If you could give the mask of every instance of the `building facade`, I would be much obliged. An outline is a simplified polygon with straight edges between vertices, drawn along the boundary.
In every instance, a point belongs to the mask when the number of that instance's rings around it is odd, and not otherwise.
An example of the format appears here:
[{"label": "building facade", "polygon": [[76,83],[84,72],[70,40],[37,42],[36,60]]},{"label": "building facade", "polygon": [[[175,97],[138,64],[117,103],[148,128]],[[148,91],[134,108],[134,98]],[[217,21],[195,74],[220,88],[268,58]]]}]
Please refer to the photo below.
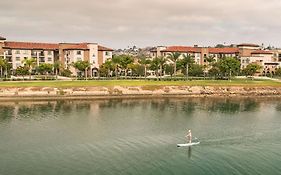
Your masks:
[{"label": "building facade", "polygon": [[20,66],[24,66],[24,60],[31,58],[35,58],[37,62],[37,66],[43,63],[53,64],[57,61],[60,61],[64,68],[70,70],[75,77],[79,72],[71,65],[75,62],[80,61],[88,61],[91,65],[91,66],[88,72],[88,76],[98,76],[98,70],[101,64],[103,64],[107,59],[111,59],[112,55],[113,49],[102,46],[96,43],[46,43],[24,42],[18,42],[6,41],[6,38],[0,36],[0,57],[3,57],[7,62],[11,64],[13,70]]},{"label": "building facade", "polygon": [[273,74],[281,65],[281,50],[276,49],[274,50],[266,50],[262,49],[259,45],[254,44],[250,44],[244,43],[245,44],[240,44],[236,46],[219,48],[211,47],[200,47],[196,46],[192,47],[188,46],[168,46],[170,47],[161,46],[153,48],[150,55],[153,58],[161,56],[167,57],[170,53],[174,52],[178,52],[183,54],[187,54],[193,56],[196,64],[203,65],[208,64],[207,58],[213,58],[216,62],[226,57],[233,57],[238,59],[241,63],[241,69],[246,68],[249,64],[253,63],[261,65],[262,69],[258,75],[262,75]]}]

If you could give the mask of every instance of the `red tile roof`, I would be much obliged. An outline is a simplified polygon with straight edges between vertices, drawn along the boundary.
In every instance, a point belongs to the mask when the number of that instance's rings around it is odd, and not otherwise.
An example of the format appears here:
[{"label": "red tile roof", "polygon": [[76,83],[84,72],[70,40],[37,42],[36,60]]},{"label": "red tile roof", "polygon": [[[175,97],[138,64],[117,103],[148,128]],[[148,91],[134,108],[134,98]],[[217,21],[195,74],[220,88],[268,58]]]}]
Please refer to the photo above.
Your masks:
[{"label": "red tile roof", "polygon": [[257,50],[255,51],[254,51],[250,54],[274,54],[270,51],[262,50]]},{"label": "red tile roof", "polygon": [[229,47],[227,48],[209,48],[209,53],[218,54],[234,54],[239,53],[239,49],[237,48],[233,48]]},{"label": "red tile roof", "polygon": [[194,47],[184,46],[172,46],[168,47],[164,50],[160,52],[182,52],[186,53],[190,52],[195,53],[199,53],[201,52],[201,48]]},{"label": "red tile roof", "polygon": [[8,41],[10,42],[5,42],[4,44],[4,48],[15,49],[41,49],[52,50],[56,50],[60,47],[59,46],[58,44],[48,43],[41,43],[25,42],[12,42]]},{"label": "red tile roof", "polygon": [[1,36],[0,35],[0,40],[6,40],[6,38],[5,38]]},{"label": "red tile roof", "polygon": [[243,43],[236,46],[241,47],[245,46],[248,47],[246,46],[251,47],[259,47],[259,45],[255,44],[247,43]]},{"label": "red tile roof", "polygon": [[102,46],[99,45],[98,47],[98,51],[113,51],[113,49]]},{"label": "red tile roof", "polygon": [[63,49],[66,50],[87,50],[88,48],[88,43],[61,43],[58,45],[63,45]]}]

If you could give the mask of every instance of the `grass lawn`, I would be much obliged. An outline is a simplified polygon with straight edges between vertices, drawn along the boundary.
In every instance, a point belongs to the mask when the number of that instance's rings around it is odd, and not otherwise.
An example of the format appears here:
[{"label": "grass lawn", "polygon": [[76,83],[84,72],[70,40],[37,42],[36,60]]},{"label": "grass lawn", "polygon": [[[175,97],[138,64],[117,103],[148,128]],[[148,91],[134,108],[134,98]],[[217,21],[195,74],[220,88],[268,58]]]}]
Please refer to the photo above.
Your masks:
[{"label": "grass lawn", "polygon": [[58,87],[58,88],[77,87],[101,86],[109,87],[112,86],[170,86],[168,85],[177,86],[186,86],[184,85],[191,86],[245,86],[247,87],[266,86],[281,87],[281,82],[279,82],[268,80],[245,80],[238,79],[230,81],[224,80],[203,80],[181,81],[156,81],[134,80],[103,80],[75,81],[27,81],[5,82],[0,82],[0,87]]}]

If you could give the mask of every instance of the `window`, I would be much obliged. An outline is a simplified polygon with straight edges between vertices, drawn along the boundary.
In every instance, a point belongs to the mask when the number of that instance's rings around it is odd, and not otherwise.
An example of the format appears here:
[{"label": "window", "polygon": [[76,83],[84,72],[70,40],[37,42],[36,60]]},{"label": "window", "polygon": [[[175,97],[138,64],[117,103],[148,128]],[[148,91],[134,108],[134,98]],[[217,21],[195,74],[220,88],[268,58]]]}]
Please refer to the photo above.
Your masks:
[{"label": "window", "polygon": [[76,55],[77,53],[77,55],[81,55],[81,51],[77,51]]},{"label": "window", "polygon": [[20,54],[20,50],[16,50],[15,52],[16,54]]},{"label": "window", "polygon": [[26,54],[24,55],[28,54],[28,50],[23,50],[23,54]]},{"label": "window", "polygon": [[24,60],[28,59],[26,58],[28,57],[24,57]]},{"label": "window", "polygon": [[51,62],[53,60],[51,59],[53,58],[49,57],[47,58],[48,62]]},{"label": "window", "polygon": [[52,51],[48,51],[48,55],[52,55]]},{"label": "window", "polygon": [[105,53],[106,56],[109,56],[110,54],[107,50]]},{"label": "window", "polygon": [[77,61],[82,61],[82,58],[78,57],[77,56]]},{"label": "window", "polygon": [[22,65],[20,63],[16,63],[16,67],[20,67]]},{"label": "window", "polygon": [[20,61],[20,57],[16,57],[16,61]]}]

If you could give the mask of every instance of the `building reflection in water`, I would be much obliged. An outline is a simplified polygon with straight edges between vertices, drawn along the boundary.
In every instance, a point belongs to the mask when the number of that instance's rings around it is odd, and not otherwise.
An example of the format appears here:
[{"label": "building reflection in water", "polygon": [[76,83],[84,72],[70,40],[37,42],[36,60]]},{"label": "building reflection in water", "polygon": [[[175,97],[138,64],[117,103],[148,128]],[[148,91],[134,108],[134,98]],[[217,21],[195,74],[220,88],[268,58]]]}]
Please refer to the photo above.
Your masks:
[{"label": "building reflection in water", "polygon": [[[0,102],[0,121],[21,118],[35,118],[54,117],[59,116],[60,113],[69,114],[77,113],[78,115],[82,112],[90,115],[94,117],[101,112],[109,108],[121,110],[126,108],[133,109],[137,109],[139,108],[146,111],[153,110],[158,111],[160,115],[163,111],[169,111],[176,115],[178,112],[193,113],[198,110],[204,110],[210,112],[228,113],[231,114],[239,112],[255,111],[260,109],[261,105],[268,102],[266,99],[242,98],[181,98],[179,99],[167,98],[161,99],[120,99],[98,100],[92,101],[88,100],[70,100],[48,101],[34,101]],[[278,102],[275,108],[277,111],[281,111],[281,104]]]}]

